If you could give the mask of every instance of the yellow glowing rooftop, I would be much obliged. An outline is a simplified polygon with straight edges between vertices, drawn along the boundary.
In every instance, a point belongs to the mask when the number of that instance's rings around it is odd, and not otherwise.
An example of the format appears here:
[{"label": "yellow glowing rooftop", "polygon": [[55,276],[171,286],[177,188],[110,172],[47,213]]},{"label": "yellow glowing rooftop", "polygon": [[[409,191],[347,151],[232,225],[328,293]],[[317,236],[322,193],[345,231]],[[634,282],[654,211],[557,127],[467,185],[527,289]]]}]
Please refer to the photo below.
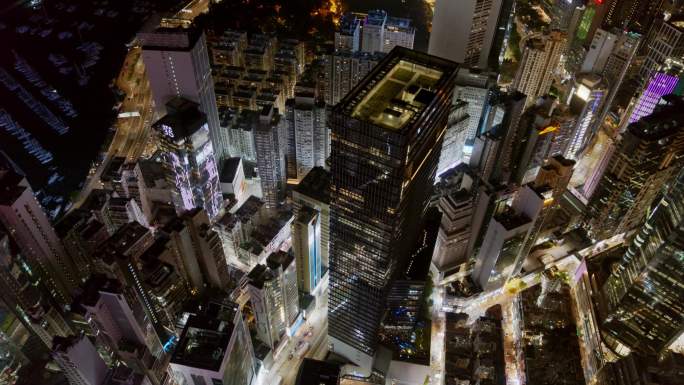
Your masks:
[{"label": "yellow glowing rooftop", "polygon": [[352,117],[362,120],[371,122],[376,125],[389,129],[396,130],[400,129],[414,116],[421,113],[433,99],[436,91],[435,86],[444,74],[442,70],[432,68],[410,61],[402,59],[397,62],[373,85],[359,102],[352,106]]}]

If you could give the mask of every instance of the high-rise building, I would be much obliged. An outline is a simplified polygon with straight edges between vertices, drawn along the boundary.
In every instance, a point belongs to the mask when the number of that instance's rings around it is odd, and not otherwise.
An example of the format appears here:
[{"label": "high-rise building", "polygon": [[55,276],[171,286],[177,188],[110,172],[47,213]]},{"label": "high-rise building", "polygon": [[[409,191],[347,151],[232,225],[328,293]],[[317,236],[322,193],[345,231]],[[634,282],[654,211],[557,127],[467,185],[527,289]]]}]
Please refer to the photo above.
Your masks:
[{"label": "high-rise building", "polygon": [[0,369],[5,377],[10,379],[10,383],[21,375],[21,372],[33,361],[37,361],[45,358],[52,344],[46,345],[35,334],[31,332],[31,328],[25,324],[23,318],[16,315],[11,306],[0,300],[0,321],[2,321],[3,327],[0,331],[0,352],[2,352],[4,358],[0,362]]},{"label": "high-rise building", "polygon": [[446,193],[439,198],[438,207],[442,215],[439,229],[432,257],[431,270],[437,273],[439,279],[443,278],[449,271],[466,262],[470,257],[468,253],[468,245],[472,237],[471,230],[475,201],[473,179],[468,168],[464,163],[449,170],[440,176],[440,185],[446,185]]},{"label": "high-rise building", "polygon": [[369,12],[364,21],[362,29],[361,48],[362,51],[371,53],[376,52],[383,52],[384,42],[385,41],[384,36],[387,19],[387,12],[383,10],[376,10]]},{"label": "high-rise building", "polygon": [[238,305],[226,303],[214,315],[203,314],[191,315],[185,324],[184,328],[170,361],[170,367],[177,383],[182,384],[208,385],[212,384],[235,385],[251,385],[255,379],[257,367],[254,350],[248,328],[245,323]]},{"label": "high-rise building", "polygon": [[67,336],[73,332],[71,327],[65,319],[61,308],[55,306],[43,283],[24,262],[24,258],[14,241],[6,234],[0,224],[0,301],[26,325],[35,335],[39,337],[46,347],[51,347],[52,338],[56,336]]},{"label": "high-rise building", "polygon": [[316,289],[322,277],[322,267],[321,260],[322,256],[321,241],[321,227],[322,218],[318,211],[308,206],[303,206],[299,211],[293,222],[292,237],[292,245],[294,253],[296,257],[298,281],[298,285],[301,291],[305,293],[310,294]]},{"label": "high-rise building", "polygon": [[343,51],[356,52],[361,49],[361,32],[362,18],[357,14],[350,12],[343,14],[335,31],[334,46],[335,51]]},{"label": "high-rise building", "polygon": [[207,286],[218,289],[223,289],[227,287],[229,283],[228,271],[226,259],[218,234],[212,229],[210,221],[205,210],[195,209],[181,216],[181,219],[184,225],[184,230],[177,226],[172,226],[173,230],[182,233],[186,228],[189,236],[190,244],[185,243],[188,241],[187,237],[180,237],[176,240],[180,241],[178,252],[185,261],[183,264],[187,266],[193,263],[192,259],[196,260],[202,273],[203,280]]},{"label": "high-rise building", "polygon": [[403,18],[390,17],[385,10],[373,10],[368,12],[362,25],[361,40],[361,51],[371,53],[378,52],[382,52],[386,53],[390,51],[396,46],[412,49],[414,41],[415,29],[411,24],[411,20]]},{"label": "high-rise building", "polygon": [[299,181],[315,166],[324,167],[330,152],[330,135],[327,126],[325,102],[317,101],[314,94],[309,92],[300,92],[295,94],[295,98],[287,101],[285,117],[287,121],[289,135],[294,137],[294,157],[296,172],[295,178]]},{"label": "high-rise building", "polygon": [[149,227],[147,220],[134,198],[112,197],[109,201],[109,214],[115,228],[118,228],[124,224],[135,221],[147,227]]},{"label": "high-rise building", "polygon": [[105,242],[100,245],[94,258],[95,267],[94,271],[116,279],[124,285],[124,295],[128,303],[140,304],[151,323],[156,341],[160,344],[168,338],[169,331],[172,327],[172,322],[157,305],[156,300],[152,298],[155,294],[150,283],[146,279],[145,262],[141,256],[155,243],[154,235],[146,228],[136,222],[132,222],[123,226]]},{"label": "high-rise building", "polygon": [[513,156],[511,163],[511,180],[520,185],[528,183],[533,179],[540,167],[544,165],[545,160],[551,155],[552,145],[560,125],[554,113],[557,107],[558,103],[556,99],[548,96],[540,99],[538,104],[528,109],[523,115],[519,124],[520,132],[517,143],[514,147]]},{"label": "high-rise building", "polygon": [[534,104],[538,97],[542,96],[548,93],[553,82],[553,76],[558,70],[560,57],[565,47],[567,38],[563,32],[555,30],[548,35],[538,36],[534,36],[526,40],[525,46],[522,49],[522,56],[512,87],[527,96],[526,106]]},{"label": "high-rise building", "polygon": [[51,356],[62,370],[68,380],[70,385],[101,385],[106,384],[106,380],[109,369],[102,358],[98,354],[94,346],[86,336],[82,335],[81,336],[55,337]]},{"label": "high-rise building", "polygon": [[633,61],[642,38],[639,34],[627,31],[617,30],[611,30],[611,33],[617,35],[617,41],[614,43],[612,51],[609,56],[604,65],[601,75],[606,78],[610,85],[616,88],[621,84],[623,80],[628,68]]},{"label": "high-rise building", "polygon": [[378,53],[339,51],[326,56],[325,63],[325,92],[324,96],[326,104],[331,105],[335,105],[351,91],[361,79],[367,75],[371,70],[382,58],[384,54]]},{"label": "high-rise building", "polygon": [[627,356],[621,358],[614,362],[609,362],[601,368],[594,378],[595,383],[610,385],[621,385],[625,384],[640,385],[674,385],[680,383],[684,370],[684,355],[672,351],[668,351],[661,355],[647,355],[636,353],[631,353]]},{"label": "high-rise building", "polygon": [[63,246],[47,216],[35,197],[32,189],[24,176],[0,164],[0,223],[15,242],[32,271],[39,276],[54,298],[62,305],[68,305],[71,301],[71,293],[78,283],[76,268]]},{"label": "high-rise building", "polygon": [[156,31],[139,33],[138,38],[142,44],[142,55],[157,111],[159,117],[169,112],[165,108],[168,102],[174,98],[181,97],[199,104],[199,108],[206,116],[211,138],[218,160],[222,160],[227,155],[228,145],[221,140],[219,119],[205,34],[201,30],[191,29],[160,29]]},{"label": "high-rise building", "polygon": [[460,100],[467,102],[466,108],[468,116],[468,125],[466,139],[470,143],[479,133],[480,124],[496,85],[496,79],[491,73],[468,69],[469,68],[459,68],[454,92],[453,101],[454,105]]},{"label": "high-rise building", "polygon": [[164,165],[167,175],[168,182],[172,190],[173,203],[178,213],[189,211],[197,207],[204,208],[211,219],[215,219],[221,212],[223,204],[217,165],[206,119],[204,114],[198,110],[197,104],[181,98],[174,98],[167,103],[167,115],[158,121],[154,125],[159,134],[162,149],[164,153]]},{"label": "high-rise building", "polygon": [[262,198],[267,208],[273,209],[279,206],[284,198],[284,191],[286,183],[286,161],[285,154],[287,143],[287,132],[285,124],[278,112],[273,106],[264,106],[259,115],[259,119],[258,124],[254,131],[254,137],[258,175],[260,180],[262,192]]},{"label": "high-rise building", "polygon": [[266,260],[266,264],[271,271],[275,272],[281,281],[281,287],[283,294],[284,311],[286,324],[289,328],[293,325],[299,313],[299,300],[297,280],[297,267],[296,262],[293,256],[286,252],[279,250],[269,255]]},{"label": "high-rise building", "polygon": [[164,358],[162,346],[155,333],[148,329],[149,321],[139,303],[128,301],[124,295],[124,289],[119,280],[107,278],[103,275],[93,274],[82,286],[81,293],[76,297],[71,310],[74,314],[78,315],[88,327],[85,331],[87,335],[93,335],[97,345],[102,344],[115,354],[116,358],[124,362],[138,373],[146,376],[155,384],[159,384],[165,371]]},{"label": "high-rise building", "polygon": [[681,300],[684,296],[684,289],[681,284],[684,280],[684,262],[681,257],[684,252],[684,234],[682,230],[684,223],[684,173],[680,170],[675,179],[670,181],[663,196],[648,216],[648,220],[640,229],[627,250],[602,288],[608,307],[608,314],[602,327],[606,333],[633,351],[649,354],[659,354],[684,332],[684,305]]},{"label": "high-rise building", "polygon": [[674,92],[684,75],[684,68],[681,61],[668,58],[657,71],[653,72],[641,93],[636,100],[629,111],[629,118],[625,120],[625,124],[636,122],[640,119],[651,114],[662,97]]},{"label": "high-rise building", "polygon": [[255,315],[257,327],[257,334],[260,340],[275,350],[283,340],[290,327],[294,322],[299,312],[299,301],[297,287],[297,279],[296,264],[292,256],[283,252],[279,252],[270,255],[267,259],[267,265],[256,265],[247,276],[247,289]]},{"label": "high-rise building", "polygon": [[617,40],[614,45],[613,49],[605,63],[601,75],[609,85],[610,91],[606,97],[603,106],[602,112],[598,119],[598,122],[603,122],[614,106],[614,99],[618,96],[618,92],[623,88],[623,82],[636,56],[641,40],[641,35],[627,31],[613,29],[611,32],[617,36]]},{"label": "high-rise building", "polygon": [[[483,123],[484,131],[488,134],[488,140],[495,140],[487,145],[497,143],[496,148],[492,147],[487,149],[489,158],[485,158],[479,162],[486,172],[480,176],[485,180],[492,183],[496,182],[506,184],[511,180],[517,166],[517,153],[524,136],[526,127],[520,125],[527,96],[518,92],[513,92],[505,94],[499,94],[491,103],[491,109],[487,121]],[[501,120],[498,124],[492,125],[496,122],[492,118],[500,113],[502,115]],[[479,157],[479,150],[474,147],[471,159]]]},{"label": "high-rise building", "polygon": [[460,163],[464,160],[464,151],[466,144],[468,133],[469,116],[467,112],[468,103],[464,101],[460,100],[455,102],[449,114],[448,127],[443,140],[437,172],[438,177],[444,172]]},{"label": "high-rise building", "polygon": [[502,0],[495,32],[493,38],[488,61],[488,68],[497,72],[504,60],[506,51],[512,28],[514,28],[513,12],[514,0]]},{"label": "high-rise building", "polygon": [[427,204],[439,159],[439,153],[448,118],[457,65],[445,60],[396,46],[332,111],[332,149],[331,182],[332,188],[329,325],[329,339],[335,352],[347,357],[369,374],[376,346],[377,332],[387,291],[398,268],[405,262],[418,234],[418,227]]},{"label": "high-rise building", "polygon": [[471,275],[474,282],[481,288],[487,290],[501,285],[519,272],[530,248],[525,247],[531,237],[537,236],[532,231],[544,204],[546,198],[528,184],[520,189],[512,207],[508,207],[500,213],[493,216],[488,226]]},{"label": "high-rise building", "polygon": [[665,0],[609,0],[603,22],[604,26],[633,30],[643,33],[648,32],[652,23],[657,19],[662,17],[662,8]]},{"label": "high-rise building", "polygon": [[650,115],[630,124],[619,142],[597,187],[588,206],[587,215],[592,231],[598,239],[613,234],[630,230],[643,222],[646,208],[650,206],[664,184],[681,165],[681,158],[684,151],[684,116],[682,112],[684,101],[679,97],[669,97],[664,99],[667,103],[660,106]]},{"label": "high-rise building", "polygon": [[641,87],[645,86],[653,75],[668,58],[681,58],[684,54],[684,27],[682,23],[684,20],[684,16],[676,15],[667,20],[661,19],[656,20],[645,39],[644,48],[646,51],[646,57],[639,71],[638,80]]},{"label": "high-rise building", "polygon": [[159,28],[138,33],[137,38],[143,48],[143,58],[147,71],[156,108],[155,112],[157,117],[164,116],[167,112],[165,108],[167,102],[175,97],[181,97],[200,104],[200,108],[207,116],[211,134],[211,138],[218,151],[223,151],[224,144],[220,133],[218,113],[212,77],[206,37],[202,31],[197,29],[183,29]]},{"label": "high-rise building", "polygon": [[[330,221],[330,172],[321,167],[316,167],[311,170],[299,184],[293,189],[292,196],[294,216],[296,222],[299,215],[299,211],[307,206],[317,212],[317,221],[320,225],[320,241],[319,239],[320,247],[319,252],[321,269],[327,270],[329,263]],[[300,259],[306,259],[306,256],[297,254],[297,249],[295,249],[295,255],[299,266]],[[296,229],[293,229],[293,237],[300,237],[305,235],[300,235]]]},{"label": "high-rise building", "polygon": [[600,114],[608,89],[607,85],[600,76],[593,74],[586,74],[577,78],[572,95],[569,101],[570,111],[577,116],[571,138],[565,152],[565,157],[569,159],[578,159],[585,147],[601,126],[602,122],[598,121]]},{"label": "high-rise building", "polygon": [[617,35],[611,32],[602,29],[598,29],[594,36],[589,49],[585,57],[581,67],[581,72],[586,72],[599,74],[603,71],[608,60],[614,49],[618,39]]},{"label": "high-rise building", "polygon": [[55,225],[55,230],[59,238],[61,239],[66,251],[69,255],[74,263],[78,268],[76,272],[81,280],[85,280],[90,276],[92,267],[92,255],[95,251],[98,245],[110,236],[104,224],[97,219],[92,213],[82,208],[78,208],[73,210],[61,218]]},{"label": "high-rise building", "polygon": [[152,222],[154,217],[154,213],[157,206],[162,205],[173,205],[173,200],[170,185],[164,167],[163,163],[149,159],[145,160],[141,159],[135,164],[134,173],[138,188],[138,194],[140,198],[141,208],[148,221]]},{"label": "high-rise building", "polygon": [[439,56],[460,63],[468,67],[486,68],[489,63],[490,54],[499,23],[500,13],[502,9],[502,0],[467,0],[456,2],[448,0],[438,0],[435,5],[428,51],[431,55]]},{"label": "high-rise building", "polygon": [[607,139],[604,147],[600,153],[599,158],[594,167],[581,188],[583,195],[588,202],[592,197],[607,168],[616,148],[614,140],[610,139]]},{"label": "high-rise building", "polygon": [[387,53],[391,51],[396,46],[398,46],[413,49],[416,30],[412,24],[412,20],[407,18],[392,17],[388,17],[385,26],[383,39],[382,52]]}]

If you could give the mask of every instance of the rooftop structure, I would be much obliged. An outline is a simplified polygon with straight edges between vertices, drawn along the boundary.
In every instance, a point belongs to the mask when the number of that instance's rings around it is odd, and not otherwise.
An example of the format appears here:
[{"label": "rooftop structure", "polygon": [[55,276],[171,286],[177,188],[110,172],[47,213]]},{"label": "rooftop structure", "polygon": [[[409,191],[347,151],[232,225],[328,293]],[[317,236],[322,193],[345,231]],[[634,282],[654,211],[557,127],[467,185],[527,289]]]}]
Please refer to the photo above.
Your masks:
[{"label": "rooftop structure", "polygon": [[407,124],[409,120],[420,115],[434,99],[438,84],[445,74],[443,70],[415,62],[406,58],[397,61],[380,73],[376,73],[371,83],[367,77],[365,81],[367,88],[358,93],[353,101],[346,100],[346,107],[353,110],[352,117],[369,122],[388,129],[399,130]]}]

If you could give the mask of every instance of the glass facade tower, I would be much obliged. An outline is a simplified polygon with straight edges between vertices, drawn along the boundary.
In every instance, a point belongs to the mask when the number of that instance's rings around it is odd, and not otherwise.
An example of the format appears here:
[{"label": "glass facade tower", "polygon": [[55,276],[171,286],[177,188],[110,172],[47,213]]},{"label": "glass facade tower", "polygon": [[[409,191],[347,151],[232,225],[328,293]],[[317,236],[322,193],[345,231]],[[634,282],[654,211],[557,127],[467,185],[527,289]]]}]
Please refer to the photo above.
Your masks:
[{"label": "glass facade tower", "polygon": [[422,215],[426,207],[435,175],[448,116],[455,79],[456,63],[399,47],[393,50],[333,109],[331,121],[332,132],[330,297],[329,302],[329,335],[333,351],[346,357],[361,367],[370,367],[376,344],[377,330],[384,307],[386,294],[397,268],[405,261],[418,234]]},{"label": "glass facade tower", "polygon": [[664,349],[684,331],[684,305],[681,300],[684,296],[684,247],[684,171],[680,171],[678,175],[650,215],[646,223],[637,234],[617,267],[604,285],[603,289],[609,309],[609,314],[604,325],[604,331],[631,349],[644,353],[659,353]]}]

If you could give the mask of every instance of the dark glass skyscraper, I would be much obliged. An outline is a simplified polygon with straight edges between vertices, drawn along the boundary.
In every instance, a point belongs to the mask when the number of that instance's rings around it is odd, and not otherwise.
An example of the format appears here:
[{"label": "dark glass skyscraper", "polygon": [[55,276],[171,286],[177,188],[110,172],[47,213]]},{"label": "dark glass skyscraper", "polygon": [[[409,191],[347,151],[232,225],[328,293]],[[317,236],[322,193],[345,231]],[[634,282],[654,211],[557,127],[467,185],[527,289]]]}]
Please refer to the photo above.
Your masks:
[{"label": "dark glass skyscraper", "polygon": [[419,226],[431,191],[447,121],[455,79],[456,63],[403,48],[395,48],[333,109],[331,119],[332,134],[331,197],[331,232],[329,330],[330,341],[335,353],[345,356],[363,368],[370,368],[375,349],[377,332],[388,288],[399,266],[406,260],[419,231]]},{"label": "dark glass skyscraper", "polygon": [[616,146],[616,150],[611,156],[605,171],[589,202],[586,215],[594,238],[601,239],[636,228],[644,222],[646,209],[651,206],[664,183],[672,177],[681,166],[684,155],[684,98],[672,95],[664,97],[653,113],[629,125]]},{"label": "dark glass skyscraper", "polygon": [[682,283],[684,279],[684,169],[678,175],[637,234],[617,267],[604,285],[603,289],[609,311],[603,328],[608,334],[633,350],[645,353],[659,353],[664,349],[684,331],[684,287]]}]

